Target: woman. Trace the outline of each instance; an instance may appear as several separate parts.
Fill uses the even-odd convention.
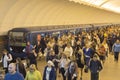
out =
[[[43,80],[56,80],[56,74],[53,62],[49,60],[47,63],[48,63],[44,70],[43,76]]]
[[[98,48],[98,52],[100,60],[104,63],[105,62],[106,54],[105,48],[101,43],[100,46]]]
[[[4,49],[3,52],[3,54],[1,58],[0,62],[2,62],[3,69],[5,70],[5,73],[9,72],[8,71],[8,66],[10,62],[11,60],[12,62],[12,55],[8,53],[6,49]]]
[[[26,73],[25,67],[20,58],[17,58],[16,61],[16,71],[20,72],[24,77],[25,79]]]
[[[29,68],[29,70],[26,75],[25,80],[42,80],[42,78],[41,73],[37,70],[35,65],[33,64],[31,64]]]
[[[66,80],[66,76],[64,75],[66,71],[67,67],[67,65],[68,65],[70,61],[67,56],[63,53],[62,52],[62,56],[60,60],[58,60],[60,69],[60,73],[62,74],[63,80]]]
[[[75,61],[71,61],[68,66],[68,69],[67,69],[65,74],[67,78],[67,80],[77,80],[78,70],[78,69],[77,65]]]
[[[84,57],[82,49],[79,49],[79,51],[77,51],[75,55],[78,68],[80,69],[81,73],[80,72],[78,73],[82,75],[78,76],[78,79],[82,79],[83,70],[84,66]],[[81,77],[80,78],[80,76],[81,76]]]

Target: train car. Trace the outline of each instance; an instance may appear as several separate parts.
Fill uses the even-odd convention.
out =
[[[26,55],[24,51],[24,50],[26,46],[26,42],[29,41],[30,41],[31,44],[34,45],[36,44],[36,41],[40,40],[47,36],[55,38],[55,40],[58,40],[56,39],[64,34],[72,33],[73,34],[79,33],[83,30],[86,30],[85,26],[84,29],[80,28],[84,26],[83,25],[79,25],[78,27],[78,25],[73,27],[73,25],[67,25],[65,26],[52,26],[52,28],[48,27],[37,27],[33,26],[35,27],[20,28],[14,28],[8,31],[8,50],[16,60],[17,57],[19,57],[23,59],[27,56]],[[86,28],[87,26],[89,27],[91,26],[88,26],[87,24]]]

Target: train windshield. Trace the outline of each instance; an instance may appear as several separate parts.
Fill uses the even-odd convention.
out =
[[[12,45],[16,46],[14,45],[18,46],[25,45],[25,41],[26,41],[25,37],[25,33],[23,32],[9,32],[9,44]]]

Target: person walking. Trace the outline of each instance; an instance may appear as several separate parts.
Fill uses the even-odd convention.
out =
[[[31,64],[29,68],[29,70],[26,75],[25,80],[42,80],[42,78],[41,74],[36,68],[35,64]]]
[[[25,67],[20,58],[17,58],[16,61],[16,71],[20,72],[24,77],[24,79],[26,75],[26,71]]]
[[[112,50],[114,54],[114,59],[117,63],[118,62],[120,50],[120,41],[119,40],[115,40],[117,41],[113,44]]]
[[[67,79],[68,80],[77,80],[78,72],[78,67],[76,62],[74,61],[70,61],[70,64],[69,62],[68,67],[65,73],[65,75]]]
[[[99,60],[97,55],[96,54],[92,57],[94,58],[90,60],[90,64],[89,64],[91,75],[91,80],[99,80],[99,73],[103,68],[101,63],[100,60]]]
[[[14,63],[10,63],[8,67],[8,69],[9,73],[6,74],[4,80],[24,80],[24,78],[22,74],[16,71],[16,64]]]
[[[6,74],[8,71],[8,66],[10,62],[11,60],[12,62],[12,58],[13,59],[11,54],[8,53],[6,49],[4,49],[3,52],[0,62],[2,62],[3,70],[4,68]]]
[[[43,80],[56,80],[56,74],[53,62],[49,60],[47,63],[47,65],[44,70],[43,75]]]

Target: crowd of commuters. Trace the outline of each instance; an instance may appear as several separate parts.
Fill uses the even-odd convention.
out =
[[[3,63],[3,68],[5,71],[5,80],[50,80],[57,80],[58,74],[61,74],[62,76],[62,80],[82,80],[82,78],[83,72],[88,73],[90,70],[91,76],[91,80],[99,80],[99,73],[103,68],[104,66],[101,64],[105,64],[106,58],[107,56],[108,58],[110,54],[114,54],[114,58],[115,62],[118,62],[119,60],[120,46],[120,28],[118,27],[109,27],[107,28],[101,28],[89,31],[83,31],[76,34],[75,34],[68,32],[67,34],[63,34],[59,37],[55,38],[57,37],[46,36],[37,41],[38,42],[34,45],[33,45],[28,41],[26,46],[25,51],[27,55],[26,60],[28,69],[25,68],[23,63],[22,63],[20,58],[17,58],[16,60],[16,64],[14,63],[10,63],[11,59],[12,61],[12,56],[5,50],[3,51],[3,55],[1,59],[2,65]],[[37,60],[38,56],[40,59],[41,55],[43,55],[45,56],[45,60],[47,63],[47,64],[44,69],[43,73],[43,77],[38,69]]]

